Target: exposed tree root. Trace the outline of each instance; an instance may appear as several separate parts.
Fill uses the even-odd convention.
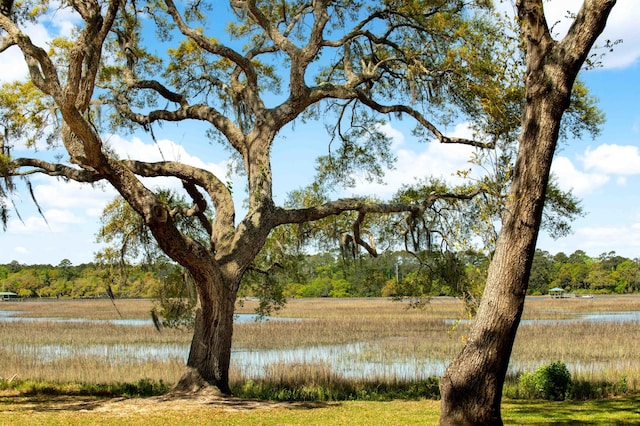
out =
[[[182,377],[166,395],[172,397],[177,397],[191,395],[209,396],[210,397],[221,398],[230,397],[230,395],[224,393],[217,387],[208,382],[201,376],[197,370],[191,367],[186,367]]]

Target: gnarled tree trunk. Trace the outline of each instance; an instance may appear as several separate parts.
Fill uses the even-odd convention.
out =
[[[233,329],[233,321],[236,297],[236,291],[230,290],[238,287],[236,283],[222,277],[213,275],[196,282],[199,295],[199,301],[196,313],[194,330],[189,354],[185,371],[173,390],[180,392],[199,392],[206,388],[228,395],[232,392],[229,386],[229,374]]]
[[[440,385],[442,394],[440,425],[502,425],[500,408],[502,391],[514,340],[522,313],[538,232],[540,225],[551,164],[557,141],[562,115],[568,106],[575,78],[595,40],[602,31],[615,0],[586,0],[567,36],[558,43],[550,37],[543,10],[542,0],[520,0],[517,4],[522,33],[526,43],[526,102],[523,113],[520,140],[513,181],[507,202],[500,235],[488,273],[486,287],[476,319],[467,342],[446,371]]]

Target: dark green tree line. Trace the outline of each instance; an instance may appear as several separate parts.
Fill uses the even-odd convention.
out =
[[[315,254],[302,254],[294,259],[290,259],[272,271],[254,271],[248,275],[240,293],[240,297],[256,297],[272,301],[304,297],[402,297],[415,298],[441,296],[464,297],[470,295],[477,297],[481,293],[490,259],[485,254],[477,252],[447,252],[421,253],[429,259],[418,259],[405,251],[385,251],[374,257],[363,254],[353,261],[345,263],[338,250]],[[117,298],[154,298],[160,300],[164,294],[168,297],[190,299],[189,288],[185,287],[182,268],[164,262],[127,264],[126,279],[120,280],[119,274],[115,277],[99,263],[72,265],[67,259],[56,265],[24,265],[14,262],[0,266],[0,291],[13,291],[24,297],[45,297],[84,298],[107,297],[106,286],[111,285]],[[590,258],[581,249],[569,255],[562,253],[553,254],[539,249],[535,253],[528,290],[528,295],[545,295],[551,287],[560,287],[566,291],[581,294],[625,294],[640,292],[640,259],[628,259],[612,251]],[[262,281],[266,279],[270,280],[270,286],[277,288],[278,296],[261,294],[266,287]],[[266,313],[275,306],[264,308]]]

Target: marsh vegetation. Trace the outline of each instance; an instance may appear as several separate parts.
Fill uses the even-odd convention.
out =
[[[407,303],[380,298],[364,299],[292,299],[277,316],[267,321],[240,321],[235,325],[231,375],[232,388],[239,394],[282,399],[327,399],[354,398],[371,388],[372,381],[378,389],[400,389],[408,397],[437,397],[437,377],[463,343],[470,324],[462,303],[452,298],[435,298],[423,309],[408,309]],[[70,382],[96,384],[131,383],[147,380],[168,385],[178,380],[183,370],[191,334],[186,330],[163,328],[159,333],[148,319],[153,302],[146,300],[117,300],[116,304],[123,317],[131,322],[123,322],[109,300],[4,302],[0,308],[5,317],[10,314],[11,321],[0,320],[0,378],[60,383]],[[640,312],[640,297],[627,296],[589,299],[553,300],[546,298],[528,298],[523,323],[519,330],[510,366],[511,377],[552,362],[561,361],[569,368],[575,383],[591,383],[583,396],[606,396],[613,393],[634,392],[640,389],[640,344],[637,339],[640,323],[634,315],[618,316],[611,314]],[[236,310],[240,314],[252,313],[257,302],[247,301]],[[513,379],[504,391],[516,397],[520,395]],[[593,387],[601,389],[594,395]]]

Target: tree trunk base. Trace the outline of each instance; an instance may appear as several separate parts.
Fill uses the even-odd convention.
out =
[[[219,388],[208,382],[203,378],[197,370],[191,367],[186,367],[182,376],[169,392],[170,394],[179,395],[205,395],[220,398],[230,396],[219,389]]]
[[[451,413],[451,412],[441,416],[439,421],[438,426],[504,426],[501,418],[492,417],[488,418],[481,418],[478,416],[474,416],[473,413],[466,413],[461,410],[457,410],[457,412]]]

